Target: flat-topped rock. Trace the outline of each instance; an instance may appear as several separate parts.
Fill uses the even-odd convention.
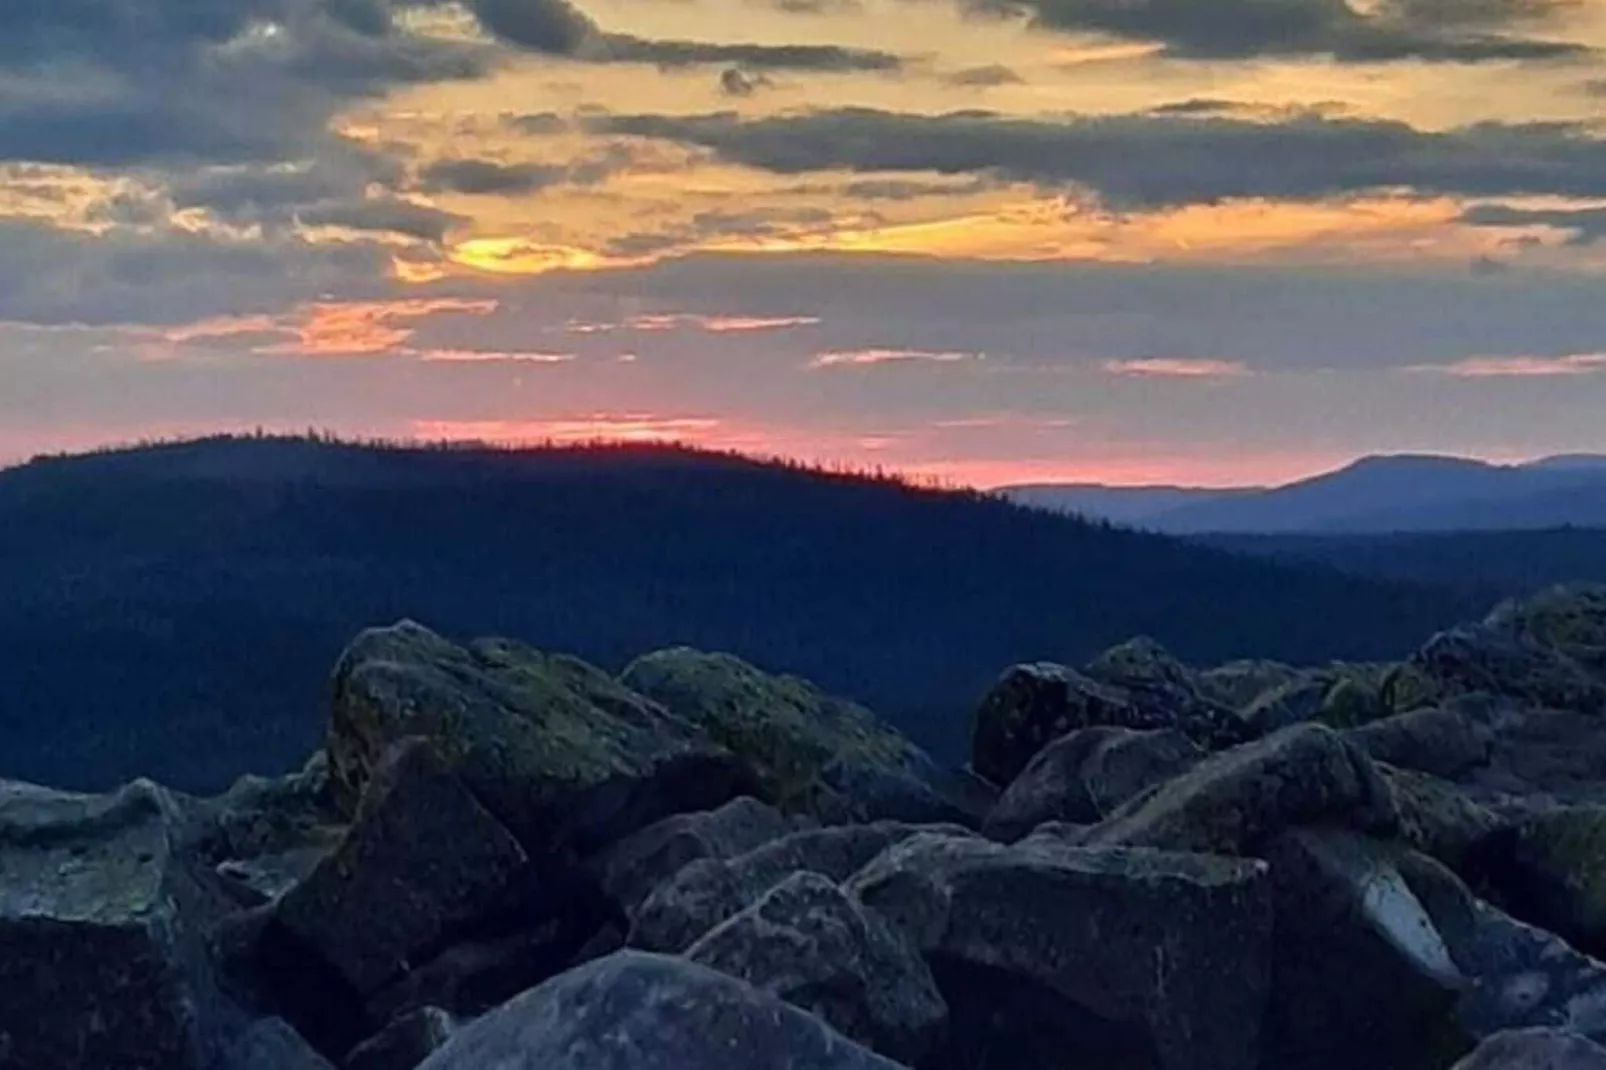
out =
[[[674,813],[717,806],[751,786],[751,775],[742,762],[690,724],[578,659],[544,653],[513,641],[496,639],[459,646],[413,622],[363,632],[345,651],[335,669],[327,750],[337,797],[352,811],[386,748],[408,735],[428,738],[484,806],[527,844],[562,842],[588,852]]]

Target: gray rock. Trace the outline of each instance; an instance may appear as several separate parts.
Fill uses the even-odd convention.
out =
[[[686,866],[647,897],[633,920],[628,942],[631,947],[654,951],[682,952],[715,926],[739,913],[793,873],[813,872],[841,882],[890,846],[926,827],[884,821],[873,825],[834,827],[800,831],[730,860],[703,859]],[[964,835],[965,829],[949,829]]]
[[[1379,762],[1376,767],[1391,789],[1399,816],[1399,839],[1415,849],[1460,871],[1472,863],[1474,856],[1483,852],[1491,839],[1512,822],[1479,804],[1459,785],[1422,773],[1393,767]]]
[[[482,640],[462,648],[413,622],[366,631],[349,646],[336,665],[327,749],[336,796],[349,811],[354,808],[387,746],[415,734],[431,739],[481,803],[529,847],[560,843],[588,854],[671,814],[715,807],[753,786],[751,770],[688,723],[578,659],[545,654],[509,640]]]
[[[963,820],[969,808],[956,780],[938,768],[923,751],[864,707],[827,694],[801,677],[769,674],[734,656],[680,647],[651,653],[634,661],[621,675],[622,684],[654,700],[730,749],[758,773],[759,796],[791,813],[807,813],[824,820],[882,820],[936,821]]]
[[[401,975],[426,954],[477,922],[514,908],[532,874],[530,860],[511,834],[475,800],[426,740],[414,738],[395,745],[371,779],[353,827],[336,852],[319,865],[307,879],[278,899],[275,916],[280,925],[334,966],[358,993],[369,994]]]
[[[226,1009],[214,983],[202,933],[204,923],[222,908],[199,880],[181,849],[186,822],[176,797],[146,780],[107,795],[79,795],[13,782],[0,782],[0,1064],[33,1070],[82,1070],[88,1066],[129,1070],[203,1070],[218,1054]]]
[[[1056,739],[1078,729],[1103,726],[1149,729],[1175,727],[1175,717],[1168,712],[1138,709],[1123,690],[1104,684],[1065,666],[1049,663],[1017,664],[1006,671],[983,698],[974,716],[970,763],[977,773],[999,786],[1008,786],[1041,750]]]
[[[1458,628],[1439,633],[1413,655],[1410,664],[1434,684],[1441,696],[1450,697],[1481,692],[1513,698],[1534,706],[1589,713],[1606,712],[1606,680],[1567,655],[1531,635],[1485,624]]]
[[[1443,778],[1452,778],[1488,762],[1492,753],[1493,735],[1491,729],[1464,710],[1453,707],[1421,710],[1385,718],[1345,732],[1346,737],[1376,761]]]
[[[1453,1070],[1606,1070],[1606,1049],[1575,1033],[1557,1029],[1535,1028],[1501,1033],[1487,1039],[1469,1056],[1456,1064]]]
[[[447,1041],[456,1028],[455,1018],[437,1007],[422,1007],[390,1022],[383,1030],[351,1051],[343,1062],[343,1070],[414,1070]]]
[[[1445,867],[1423,856],[1404,851],[1395,862],[1419,902],[1425,906],[1460,972],[1472,982],[1462,992],[1455,1015],[1465,1035],[1481,1039],[1506,1030],[1542,1027],[1568,1028],[1596,1039],[1606,1035],[1606,966],[1570,947],[1557,936],[1521,922],[1477,898]]]
[[[1502,898],[1517,914],[1554,932],[1593,955],[1606,955],[1606,806],[1560,808],[1528,819],[1489,841],[1480,855],[1484,876],[1501,891]]]
[[[817,1015],[845,1035],[885,1055],[911,1065],[922,1064],[942,1040],[949,1012],[926,965],[882,920],[842,892],[834,881],[815,873],[797,873],[767,893],[755,904],[711,930],[684,954],[690,960],[731,975]]]
[[[1491,612],[1485,623],[1489,627],[1556,650],[1596,674],[1606,674],[1606,584],[1572,584],[1552,587],[1529,597],[1507,601]]]
[[[220,1070],[334,1070],[333,1065],[309,1045],[294,1028],[280,1018],[266,1018],[253,1023],[230,1046],[224,1057]]]
[[[1088,834],[1089,845],[1117,845],[1249,855],[1270,839],[1290,827],[1319,823],[1337,824],[1367,833],[1390,834],[1397,828],[1399,815],[1393,794],[1370,759],[1330,729],[1314,724],[1289,728],[1258,741],[1217,754],[1154,791],[1131,801]]]
[[[819,1019],[734,978],[683,959],[626,950],[561,975],[463,1028],[423,1064],[423,1070],[756,1070],[897,1070],[898,1065],[844,1038]]]
[[[1205,752],[1178,729],[1143,731],[1099,726],[1075,732],[1056,740],[1041,751],[1007,789],[983,825],[984,835],[1008,843],[1023,836],[1047,820],[1090,824],[1102,820],[1121,804],[1157,784],[1183,773],[1203,758]]]
[[[1443,1051],[1460,1032],[1454,1018],[1457,999],[1466,982],[1427,911],[1393,861],[1386,846],[1343,831],[1294,830],[1273,841],[1268,850],[1276,905],[1274,965],[1264,1058],[1267,1066],[1320,1070],[1366,1067],[1376,1070],[1412,1070],[1441,1064]]]
[[[854,877],[845,889],[884,917],[927,958],[954,1016],[944,1066],[1085,1065],[1146,1065],[1145,1058],[1168,1070],[1235,1070],[1255,1066],[1270,965],[1271,899],[1264,862],[1126,848],[1078,848],[1035,836],[1013,846],[925,833],[895,845]]]
[[[671,877],[685,865],[702,858],[727,859],[750,851],[793,831],[794,825],[774,808],[749,797],[741,797],[711,811],[675,815],[646,828],[609,847],[588,862],[586,868],[596,876],[602,889],[628,913],[633,913],[657,885]]]

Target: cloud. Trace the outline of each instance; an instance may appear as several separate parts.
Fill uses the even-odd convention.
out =
[[[1228,99],[1199,97],[1164,103],[1149,110],[1151,114],[1189,116],[1198,115],[1229,114],[1242,111],[1253,110],[1253,106]]]
[[[1469,209],[1461,215],[1461,221],[1475,226],[1519,228],[1541,226],[1571,231],[1570,244],[1583,245],[1591,243],[1606,236],[1606,208],[1599,207],[1571,209],[1528,209],[1494,205],[1481,205]]]
[[[339,227],[350,230],[399,235],[439,245],[453,228],[467,222],[466,218],[435,207],[392,197],[377,197],[368,199],[318,204],[297,210],[297,219],[306,225]]]
[[[940,80],[954,87],[973,87],[984,88],[1018,84],[1024,84],[1024,79],[1012,69],[1001,64],[992,64],[983,66],[969,67],[943,75]]]
[[[491,299],[422,298],[376,301],[320,301],[304,305],[293,314],[279,321],[278,328],[289,340],[255,349],[262,354],[319,357],[361,356],[399,351],[413,339],[420,321],[443,315],[490,316],[500,305]]]
[[[427,363],[498,364],[517,363],[544,364],[559,364],[572,363],[578,359],[576,354],[527,351],[503,351],[435,348],[431,349],[410,349],[408,353]]]
[[[566,332],[576,334],[600,334],[628,331],[655,333],[683,330],[720,334],[765,332],[816,326],[822,321],[816,316],[788,315],[784,316],[716,315],[693,313],[656,313],[639,315],[620,322],[573,321],[565,325]]]
[[[860,13],[865,9],[862,0],[769,0],[767,6],[788,14],[812,16],[854,14]]]
[[[1364,7],[1339,0],[1069,0],[961,0],[970,11],[992,14],[1024,13],[1039,28],[1099,34],[1161,45],[1168,56],[1196,59],[1322,56],[1342,62],[1365,63],[1412,60],[1467,63],[1578,58],[1589,50],[1571,42],[1512,33],[1520,27],[1542,23],[1566,6],[1565,0],[1388,0]]]
[[[413,423],[413,433],[423,440],[465,440],[512,444],[557,443],[581,443],[601,440],[661,443],[674,442],[702,442],[719,433],[725,424],[722,420],[710,417],[668,416],[642,412],[598,413],[562,418],[534,420],[420,420]]]
[[[1152,357],[1111,360],[1103,364],[1104,370],[1112,374],[1131,377],[1197,380],[1221,380],[1247,377],[1251,372],[1243,361],[1199,358]]]
[[[808,367],[815,369],[846,367],[863,367],[890,364],[923,363],[950,364],[985,360],[985,354],[976,352],[944,351],[892,348],[865,348],[865,349],[830,351],[818,354],[809,362]]]
[[[528,163],[506,164],[492,160],[475,158],[456,158],[437,161],[425,167],[421,173],[422,189],[431,192],[449,191],[466,194],[516,194],[527,193],[562,182],[568,173],[564,166]]]
[[[829,45],[785,45],[731,44],[669,39],[649,39],[628,34],[604,32],[586,15],[567,0],[469,0],[467,6],[485,30],[504,42],[531,51],[598,63],[642,63],[671,68],[705,65],[733,65],[762,70],[798,70],[822,72],[895,71],[903,67],[900,56],[879,50]]]
[[[1191,118],[1143,113],[1058,120],[1013,118],[977,111],[932,115],[846,108],[748,119],[729,112],[689,116],[647,115],[598,116],[588,120],[593,129],[608,133],[665,139],[708,148],[727,160],[782,174],[835,170],[991,175],[1008,180],[1091,189],[1115,206],[1156,207],[1242,198],[1317,199],[1375,190],[1409,189],[1423,195],[1482,196],[1549,194],[1586,197],[1606,194],[1606,144],[1585,125],[1554,122],[1482,123],[1439,131],[1419,130],[1399,121],[1303,115],[1268,122],[1226,117]]]
[[[1405,367],[1406,372],[1440,375],[1466,379],[1570,377],[1606,373],[1606,353],[1582,353],[1557,356],[1518,355],[1514,356],[1476,356],[1442,364],[1418,364]]]

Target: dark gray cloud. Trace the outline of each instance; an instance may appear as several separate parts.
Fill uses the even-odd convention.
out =
[[[1462,221],[1473,225],[1493,227],[1519,227],[1542,226],[1573,231],[1569,244],[1580,245],[1589,244],[1606,237],[1606,208],[1569,209],[1526,209],[1495,205],[1484,205],[1468,209],[1462,216]]]
[[[784,13],[809,16],[854,14],[864,10],[863,0],[769,0],[767,6]]]
[[[507,164],[492,160],[473,158],[458,158],[438,161],[429,165],[421,171],[422,189],[432,192],[448,191],[469,194],[516,194],[532,192],[564,181],[569,170],[564,166],[529,163]]]
[[[1196,97],[1162,104],[1151,109],[1151,114],[1187,116],[1219,114],[1227,114],[1249,110],[1253,110],[1253,106],[1227,99],[1219,98]]]
[[[235,241],[171,228],[144,230],[121,227],[98,233],[60,228],[38,221],[0,218],[0,320],[41,324],[181,323],[212,316],[281,308],[339,287],[348,296],[365,292],[364,280],[381,280],[390,253],[376,242],[355,242],[315,245],[289,235]]]
[[[649,39],[623,33],[605,33],[588,16],[566,0],[469,0],[467,6],[485,30],[504,42],[531,51],[600,63],[640,63],[672,68],[705,65],[737,65],[758,70],[798,70],[828,72],[895,71],[902,67],[901,57],[884,51],[827,45],[786,45],[726,44],[670,39]]]
[[[562,133],[569,128],[569,121],[555,112],[545,112],[513,116],[506,120],[508,125],[524,133],[540,136]]]
[[[721,93],[727,96],[738,97],[750,97],[759,90],[773,85],[772,80],[761,72],[746,71],[739,67],[730,67],[721,73],[719,83]]]
[[[1002,64],[993,64],[962,69],[942,76],[941,80],[950,85],[964,87],[992,87],[1024,83],[1024,79],[1012,69]]]
[[[1385,62],[1407,60],[1466,62],[1557,59],[1582,56],[1587,50],[1573,43],[1514,32],[1525,25],[1541,22],[1566,6],[1565,0],[1390,0],[1365,10],[1341,0],[961,0],[976,13],[1025,13],[1042,28],[1096,33],[1160,44],[1169,55],[1187,58],[1228,59],[1274,56],[1326,56],[1343,62]]]
[[[467,222],[465,218],[432,206],[419,204],[393,197],[372,198],[331,202],[299,207],[295,217],[302,223],[314,226],[334,226],[353,230],[398,235],[440,245],[452,228]]]
[[[487,69],[491,54],[483,47],[415,36],[392,25],[387,6],[370,0],[86,0],[70,4],[31,0],[0,6],[0,159],[106,166],[248,162],[303,157],[328,142],[327,120],[350,99],[379,94],[399,85],[477,76]]]
[[[1007,118],[978,110],[934,116],[863,109],[842,109],[745,120],[734,114],[601,116],[588,120],[594,129],[616,134],[667,139],[710,149],[728,160],[784,174],[836,169],[870,172],[927,171],[992,175],[1009,180],[1092,189],[1109,205],[1135,207],[1204,203],[1237,197],[1320,198],[1402,187],[1423,194],[1490,196],[1526,194],[1606,196],[1606,143],[1583,126],[1562,123],[1480,124],[1443,131],[1423,131],[1399,122],[1304,115],[1277,122],[1257,122],[1227,117],[1191,118],[1146,114],[1042,120]]]

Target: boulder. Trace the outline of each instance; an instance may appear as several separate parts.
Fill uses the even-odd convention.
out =
[[[1392,792],[1372,762],[1337,733],[1317,724],[1291,727],[1258,741],[1216,754],[1152,792],[1130,801],[1087,835],[1089,845],[1156,847],[1171,850],[1251,855],[1265,842],[1291,827],[1322,822],[1387,835],[1398,827],[1399,812]]]
[[[786,879],[748,908],[709,931],[684,953],[687,959],[731,975],[819,1016],[846,1036],[896,1060],[913,1065],[923,1064],[943,1039],[948,1011],[926,964],[880,918],[843,893],[835,882],[819,874],[804,872]]]
[[[397,743],[370,777],[352,829],[335,852],[305,880],[277,900],[275,920],[287,932],[334,967],[359,994],[372,994],[454,938],[488,921],[517,912],[532,895],[535,878],[531,861],[509,831],[478,803],[426,739],[414,738]]]
[[[588,861],[585,868],[595,876],[602,890],[614,899],[626,913],[633,913],[654,888],[691,862],[704,858],[726,859],[743,854],[793,831],[794,824],[772,807],[745,795],[713,810],[671,816],[612,845]]]
[[[282,777],[243,776],[224,794],[192,804],[199,826],[188,849],[218,873],[227,892],[243,905],[252,906],[270,901],[307,876],[338,844],[345,832],[347,820],[334,798],[326,754],[319,750],[299,772]]]
[[[624,922],[612,914],[609,903],[594,893],[577,887],[566,903],[555,904],[549,899],[550,916],[512,932],[462,940],[409,970],[399,980],[368,997],[363,1007],[367,1020],[378,1023],[433,1007],[460,1017],[472,1017],[488,1011],[520,993],[573,966],[618,949],[623,944]]]
[[[1281,662],[1261,659],[1241,659],[1203,671],[1198,676],[1198,683],[1204,693],[1229,708],[1241,713],[1252,705],[1262,696],[1297,680],[1306,671]]]
[[[187,824],[180,802],[167,791],[145,780],[106,795],[73,794],[15,782],[0,782],[0,1064],[33,1070],[81,1070],[91,1066],[124,1070],[206,1070],[219,1055],[228,1011],[214,982],[202,929],[225,906],[208,889],[182,850]]]
[[[892,847],[849,881],[846,890],[883,916],[927,958],[952,1012],[951,1036],[935,1065],[940,1067],[1155,1065],[1170,1070],[1255,1067],[1267,993],[1272,917],[1266,864],[1256,861],[1128,848],[1080,848],[1034,836],[1010,847],[975,838],[923,834]]]
[[[1194,766],[1204,757],[1204,751],[1177,729],[1142,731],[1108,727],[1082,729],[1052,742],[1039,753],[1007,789],[986,820],[982,830],[990,838],[1008,842],[1020,838],[1045,821],[1092,823],[1103,819],[1124,802]]]
[[[221,1070],[334,1070],[333,1065],[313,1048],[293,1027],[280,1018],[266,1018],[253,1023],[230,1044],[223,1058]]]
[[[1264,1057],[1266,1066],[1319,1070],[1365,1067],[1377,1070],[1410,1070],[1443,1065],[1466,1046],[1453,1017],[1459,994],[1466,982],[1428,913],[1394,863],[1388,847],[1343,831],[1293,830],[1268,845],[1276,911],[1273,968]]]
[[[1175,717],[1170,712],[1138,709],[1123,690],[1094,680],[1067,667],[1049,663],[1020,664],[1007,670],[983,698],[974,716],[971,765],[979,775],[1000,786],[1008,786],[1043,748],[1053,741],[1078,729],[1103,726],[1149,729],[1176,727]]]
[[[739,980],[684,959],[625,950],[556,977],[463,1028],[422,1064],[424,1070],[731,1070],[898,1070],[898,1065],[846,1039],[817,1018]]]
[[[1606,681],[1554,647],[1543,644],[1531,636],[1484,624],[1447,630],[1433,637],[1412,658],[1412,664],[1433,683],[1442,697],[1483,693],[1513,698],[1530,705],[1595,714],[1606,711]]]
[[[1529,597],[1510,600],[1495,608],[1484,622],[1490,627],[1555,650],[1597,674],[1606,674],[1606,585],[1575,584],[1555,586]]]
[[[1606,1049],[1586,1038],[1567,1030],[1542,1028],[1535,1028],[1499,1033],[1487,1039],[1465,1059],[1457,1063],[1452,1070],[1606,1070]]]
[[[1296,725],[1320,720],[1328,693],[1333,685],[1328,680],[1306,673],[1259,696],[1242,711],[1240,717],[1253,735],[1263,736]]]
[[[714,927],[740,912],[794,873],[813,872],[839,882],[849,877],[888,847],[926,828],[889,821],[870,825],[837,827],[800,831],[730,860],[707,858],[687,865],[646,899],[634,917],[628,940],[630,946],[652,951],[681,952]],[[949,829],[963,835],[964,829]]]
[[[447,1041],[457,1026],[455,1020],[450,1014],[436,1007],[421,1007],[394,1020],[378,1033],[351,1051],[342,1064],[344,1070],[414,1070]]]
[[[968,812],[952,780],[920,749],[865,708],[824,693],[803,678],[768,674],[733,656],[676,648],[651,653],[632,662],[620,677],[623,684],[661,704],[749,763],[758,775],[760,796],[788,811],[807,813],[829,820],[961,821]]]
[[[1478,1040],[1506,1030],[1545,1027],[1568,1028],[1591,1037],[1606,1037],[1606,965],[1577,951],[1555,935],[1522,922],[1474,896],[1456,876],[1436,861],[1402,850],[1395,863],[1417,900],[1425,907],[1459,971],[1471,982],[1463,989],[1455,1011],[1458,1027],[1464,1035]]]
[[[1399,816],[1399,839],[1418,851],[1442,862],[1459,872],[1472,865],[1494,835],[1509,825],[1510,821],[1476,802],[1459,785],[1422,773],[1393,767],[1380,762],[1376,767],[1391,789]]]
[[[1528,819],[1499,834],[1482,852],[1483,874],[1500,892],[1502,901],[1519,916],[1557,934],[1594,956],[1606,956],[1606,806],[1560,808]]]
[[[1475,769],[1459,778],[1482,802],[1534,813],[1559,805],[1606,804],[1606,734],[1597,715],[1582,712],[1536,708],[1508,699],[1468,699],[1459,700],[1458,704],[1472,707],[1492,732],[1491,757],[1486,767]]]
[[[717,806],[752,787],[751,775],[740,761],[686,722],[577,659],[546,654],[509,640],[481,640],[463,648],[417,624],[407,623],[363,632],[344,653],[335,668],[327,749],[335,795],[351,813],[387,747],[408,736],[428,737],[482,804],[528,846],[563,844],[588,853],[669,815]]]
[[[1493,735],[1492,730],[1462,707],[1426,709],[1387,717],[1347,731],[1346,738],[1375,760],[1397,767],[1450,779],[1487,763],[1492,753]]]

